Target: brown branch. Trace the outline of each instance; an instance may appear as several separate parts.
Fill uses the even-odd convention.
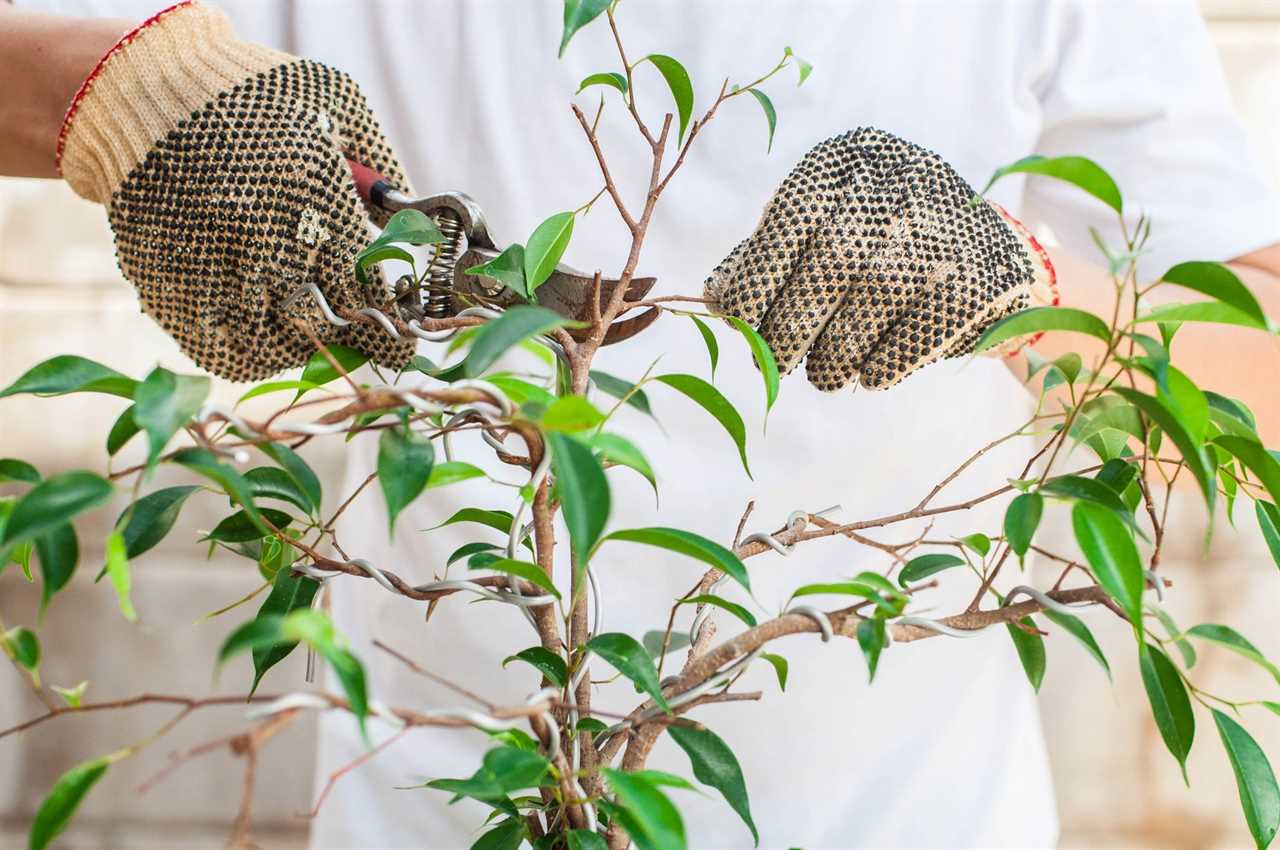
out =
[[[327,797],[339,780],[347,774],[370,761],[402,738],[411,729],[407,726],[385,740],[372,749],[366,751],[350,762],[340,767],[329,775],[325,785],[310,812],[299,813],[299,817],[314,819],[318,814]]]

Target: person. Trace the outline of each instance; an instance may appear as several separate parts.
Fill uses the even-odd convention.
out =
[[[21,0],[0,15],[0,174],[57,177],[57,161],[78,191],[108,205],[124,269],[145,306],[196,360],[225,376],[256,377],[299,362],[306,349],[282,324],[275,284],[315,275],[336,299],[359,299],[337,266],[363,212],[340,164],[353,151],[403,186],[466,190],[488,211],[491,232],[518,241],[552,210],[576,208],[600,188],[594,158],[565,102],[588,74],[618,67],[611,38],[586,28],[557,62],[560,3],[220,0],[228,20],[197,3],[154,17],[154,0]],[[697,294],[703,279],[742,238],[795,164],[821,141],[872,126],[938,153],[908,152],[943,177],[980,185],[998,167],[1032,153],[1089,155],[1118,178],[1130,218],[1145,209],[1155,236],[1139,267],[1149,280],[1180,259],[1228,260],[1270,312],[1280,314],[1280,207],[1244,137],[1193,2],[883,2],[663,2],[620,5],[619,21],[631,57],[668,52],[687,66],[704,104],[723,78],[751,80],[790,43],[817,69],[801,89],[783,77],[768,82],[780,115],[769,155],[761,115],[744,98],[719,110],[660,206],[640,268],[669,293]],[[1051,847],[1058,835],[1053,793],[1033,696],[1005,636],[989,633],[970,641],[939,640],[888,650],[872,687],[851,643],[795,638],[776,647],[792,664],[785,694],[777,695],[770,668],[751,669],[740,685],[767,692],[762,705],[710,705],[698,717],[737,750],[764,847]],[[661,507],[643,481],[612,478],[614,526],[674,524],[726,541],[750,496],[762,527],[777,527],[788,512],[840,503],[845,517],[877,516],[909,506],[977,447],[1025,419],[1032,401],[1010,361],[977,358],[920,368],[887,393],[824,393],[795,377],[785,382],[767,432],[751,431],[752,482],[700,410],[653,390],[653,405],[670,441],[635,411],[622,411],[617,426],[638,441],[660,475]],[[499,667],[506,656],[534,641],[526,623],[504,607],[443,602],[424,626],[421,608],[355,580],[335,583],[332,614],[367,663],[373,694],[387,705],[450,706],[458,698],[368,647],[378,637],[499,704],[522,699],[537,682]],[[338,782],[313,821],[313,847],[468,847],[483,814],[469,802],[450,807],[441,793],[397,788],[473,771],[489,742],[479,733],[423,731],[410,736]],[[1058,245],[1048,249],[1063,304],[1108,313],[1113,295],[1087,231],[1120,244],[1111,210],[1068,185],[1016,177],[997,183],[989,196],[1032,229],[1050,228]],[[417,500],[389,542],[379,500],[360,498],[344,515],[340,533],[351,551],[425,581],[457,544],[476,538],[455,526],[420,534],[464,506],[497,507],[470,481]],[[608,630],[662,629],[667,608],[695,577],[688,563],[621,548],[600,561]],[[1225,330],[1183,331],[1179,354],[1196,376],[1268,410],[1262,377],[1237,366],[1275,356],[1265,335],[1231,334],[1238,359],[1223,358]],[[797,584],[851,575],[868,564],[865,551],[826,544],[750,563],[756,599],[777,611]],[[706,355],[690,323],[666,316],[632,343],[603,351],[598,368],[634,380],[654,360],[659,371],[698,371]],[[760,270],[822,260],[822,254],[770,254],[767,237],[735,253],[712,279],[711,292],[745,310],[762,284],[785,305],[786,287]],[[624,193],[642,188],[648,161],[620,104],[607,98],[599,134]],[[578,221],[569,257],[580,267],[620,268],[626,244],[618,218],[599,206]],[[721,800],[683,795],[691,847],[748,847],[751,837]],[[315,787],[365,751],[349,717],[322,717]],[[1033,446],[1017,439],[989,452],[947,492],[959,500],[1020,468]],[[723,358],[715,382],[748,411],[761,390],[748,358]],[[1000,506],[938,518],[933,537],[999,527]],[[817,344],[822,327],[807,325],[773,340],[791,366]],[[668,95],[660,76],[636,68],[639,108],[660,115]],[[204,245],[201,267],[147,248],[145,236]],[[346,492],[365,478],[373,463],[372,441],[350,443]],[[1006,259],[1032,256],[1012,225],[987,231]],[[66,109],[86,78],[126,32],[74,113],[59,147]],[[273,156],[246,154],[246,126],[259,154],[278,149],[295,168],[271,191]],[[602,687],[597,706],[627,711],[636,696],[618,683]],[[382,339],[338,336],[390,363],[405,354]],[[688,773],[682,754],[661,742],[650,766]],[[304,216],[330,237],[289,252]],[[965,322],[967,331],[1032,298],[1024,293]],[[836,257],[854,240],[835,227],[819,244]],[[929,602],[946,613],[969,601],[943,587]],[[283,214],[280,227],[251,220],[255,201]],[[1036,346],[1049,357],[1079,343],[1049,336]],[[369,104],[343,75],[291,59],[294,54],[350,73]],[[249,206],[237,228],[226,188]],[[1030,281],[1015,274],[981,305]],[[879,384],[896,383],[908,369],[884,368]],[[927,181],[916,200],[927,206],[939,195]],[[847,354],[852,343],[838,335],[826,343]],[[951,328],[948,343],[973,336]]]

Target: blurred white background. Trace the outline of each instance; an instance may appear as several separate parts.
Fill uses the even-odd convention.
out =
[[[1206,727],[1188,765],[1194,787],[1186,790],[1150,719],[1135,668],[1118,662],[1113,687],[1085,654],[1067,646],[1052,654],[1041,701],[1060,803],[1065,847],[1249,847],[1230,769]],[[118,276],[103,213],[53,182],[0,180],[0,385],[6,385],[30,365],[56,353],[77,353],[141,375],[158,361],[178,370],[191,368],[157,327],[139,313],[133,292]],[[239,616],[195,625],[200,616],[235,600],[244,591],[246,562],[204,561],[188,546],[168,544],[135,572],[135,602],[148,615],[145,627],[131,627],[120,618],[109,590],[91,584],[97,552],[86,552],[74,584],[57,600],[42,630],[54,652],[42,670],[47,681],[66,686],[90,677],[89,698],[117,698],[144,691],[198,694],[210,692],[214,651]],[[135,787],[164,765],[165,753],[234,727],[239,708],[203,714],[142,758],[125,762],[93,794],[62,844],[78,848],[221,847],[238,804],[242,765],[221,752],[180,768],[166,781],[142,796]],[[1248,510],[1240,511],[1240,531],[1222,530],[1206,553],[1197,506],[1187,502],[1162,566],[1177,585],[1169,606],[1180,622],[1232,622],[1269,654],[1280,654],[1280,637],[1273,629],[1277,574]],[[147,735],[172,709],[141,708],[56,721],[37,735],[0,740],[0,847],[23,846],[31,813],[56,777],[71,765]],[[1202,5],[1228,73],[1234,99],[1273,173],[1280,172],[1280,0],[1204,0]],[[0,404],[0,455],[22,455],[47,473],[74,467],[101,468],[101,439],[120,406],[103,396],[47,400],[9,399]],[[254,834],[264,847],[304,847],[312,785],[312,728],[304,721],[272,742],[260,763]],[[1222,694],[1258,694],[1275,685],[1236,657],[1205,650],[1198,676]],[[39,593],[12,567],[0,579],[4,613],[11,622],[33,622]],[[9,726],[41,709],[8,665],[0,670],[0,726]],[[1259,715],[1249,724],[1273,757],[1280,755],[1280,720]],[[1127,639],[1121,624],[1100,620],[1100,636],[1119,662]],[[183,539],[216,519],[189,508],[172,540]],[[216,395],[233,402],[239,388],[221,384]],[[106,527],[81,536],[88,547],[105,536]],[[1280,357],[1255,367],[1280,375]],[[1239,587],[1260,588],[1241,597]],[[100,512],[104,525],[115,514]]]

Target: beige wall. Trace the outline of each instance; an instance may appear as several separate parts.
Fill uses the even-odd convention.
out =
[[[1193,789],[1185,790],[1151,723],[1134,669],[1118,662],[1113,688],[1087,657],[1067,646],[1052,654],[1042,701],[1061,807],[1064,847],[1244,847],[1250,843],[1242,825],[1233,780],[1209,728],[1203,728],[1190,765]],[[55,353],[77,352],[138,374],[158,361],[175,368],[190,368],[168,340],[138,312],[134,297],[115,272],[110,242],[100,211],[56,184],[0,180],[0,385],[6,384],[27,366]],[[193,625],[202,614],[234,600],[246,585],[238,564],[203,561],[186,547],[170,547],[168,559],[148,557],[136,571],[136,599],[147,625],[131,629],[117,614],[110,594],[88,582],[94,571],[85,567],[54,608],[42,632],[54,652],[44,666],[45,679],[63,685],[89,677],[91,698],[123,697],[144,690],[184,693],[207,692],[214,650],[236,619]],[[164,763],[164,753],[236,728],[239,710],[233,709],[191,723],[144,758],[124,762],[91,798],[64,843],[79,848],[219,847],[237,803],[241,765],[222,753],[185,767],[144,796],[134,788]],[[1280,653],[1271,605],[1274,589],[1238,599],[1233,588],[1276,582],[1275,571],[1246,510],[1238,533],[1223,527],[1205,554],[1196,505],[1180,505],[1165,568],[1177,585],[1169,606],[1183,623],[1230,620],[1273,656]],[[0,847],[20,846],[31,812],[56,776],[70,764],[144,737],[169,713],[152,708],[58,720],[52,734],[0,741]],[[1280,0],[1206,0],[1205,7],[1239,107],[1277,178],[1280,168]],[[100,439],[120,405],[77,398],[34,402],[10,399],[0,405],[0,455],[20,454],[47,470],[101,466]],[[307,823],[295,814],[311,806],[311,726],[300,725],[273,743],[261,769],[255,833],[265,847],[302,846]],[[1205,651],[1197,671],[1204,680],[1227,693],[1266,694],[1269,683],[1242,661]],[[12,622],[32,622],[37,593],[11,567],[0,580],[3,615]],[[40,710],[15,674],[0,668],[0,727]],[[1251,724],[1271,753],[1280,753],[1280,723],[1262,716]],[[1101,625],[1100,635],[1116,660],[1128,657],[1122,627]],[[209,527],[211,517],[191,512],[182,520],[186,531]],[[219,384],[218,395],[234,399],[236,388]],[[290,675],[301,677],[295,657]]]

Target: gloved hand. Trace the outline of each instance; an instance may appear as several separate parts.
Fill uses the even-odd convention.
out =
[[[78,194],[107,206],[121,271],[137,288],[143,310],[155,319],[203,369],[233,380],[255,380],[307,361],[315,346],[293,322],[303,318],[324,342],[351,345],[387,365],[400,365],[412,355],[413,342],[394,343],[381,329],[360,323],[339,329],[323,320],[311,297],[299,298],[286,309],[282,302],[303,283],[315,282],[339,316],[389,299],[378,275],[369,288],[356,282],[353,257],[369,241],[368,218],[385,224],[385,213],[364,207],[355,190],[345,157],[369,165],[408,192],[404,175],[355,83],[329,67],[238,40],[223,12],[189,1],[161,12],[126,37],[104,57],[70,105],[57,148],[61,173]]]
[[[971,352],[982,331],[1003,316],[1031,305],[1057,303],[1053,269],[1044,251],[1018,222],[980,196],[938,155],[880,130],[865,127],[825,141],[809,152],[783,182],[767,206],[754,233],[735,248],[706,281],[706,295],[716,301],[721,312],[738,317],[759,329],[785,373],[807,356],[807,377],[819,390],[836,391],[855,381],[870,389],[885,389],[928,362]]]

